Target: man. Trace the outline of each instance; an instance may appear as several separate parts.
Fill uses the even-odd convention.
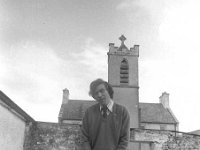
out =
[[[84,142],[84,146],[86,150],[126,150],[128,146],[130,129],[129,130],[130,119],[129,114],[125,107],[113,102],[112,97],[113,99],[113,90],[111,86],[106,82],[101,79],[97,79],[90,84],[90,90],[89,95],[91,95],[98,103],[90,107],[86,110],[85,115],[83,118],[82,125],[82,131]]]

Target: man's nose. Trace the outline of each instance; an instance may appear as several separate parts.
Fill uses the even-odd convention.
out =
[[[101,91],[100,93],[99,91],[97,94],[98,97],[101,97],[102,95]]]

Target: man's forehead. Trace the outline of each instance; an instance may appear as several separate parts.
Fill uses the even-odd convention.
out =
[[[95,89],[95,92],[101,90],[102,89],[106,89],[104,83],[99,84]]]

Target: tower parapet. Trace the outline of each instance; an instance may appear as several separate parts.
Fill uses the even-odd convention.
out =
[[[109,52],[107,53],[111,54],[109,55],[116,54],[124,56],[122,55],[128,55],[135,56],[139,57],[139,45],[135,45],[129,49],[128,49],[124,43],[124,42],[126,39],[124,35],[120,35],[122,36],[118,38],[121,40],[121,45],[120,47],[116,47],[114,43],[109,43]]]

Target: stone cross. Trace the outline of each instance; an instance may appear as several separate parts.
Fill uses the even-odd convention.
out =
[[[119,36],[119,40],[121,40],[121,45],[124,45],[124,41],[126,40],[126,37],[123,35],[122,34],[120,38]]]

